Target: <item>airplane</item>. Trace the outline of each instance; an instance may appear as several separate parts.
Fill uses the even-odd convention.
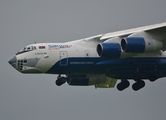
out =
[[[145,86],[144,80],[149,80],[153,82],[162,77],[166,77],[166,22],[164,23],[151,25],[115,32],[103,34],[98,35],[87,38],[72,41],[63,43],[37,43],[28,45],[22,48],[19,52],[15,54],[10,58],[8,62],[12,66],[17,70],[22,73],[29,74],[38,74],[42,73],[49,74],[57,74],[58,76],[55,82],[57,86],[61,86],[62,84],[67,83],[73,86],[88,86],[93,85],[97,88],[113,88],[116,86],[119,91],[123,91],[130,86],[129,80],[134,80],[132,87],[133,91],[137,91]],[[121,81],[117,84],[118,79]]]

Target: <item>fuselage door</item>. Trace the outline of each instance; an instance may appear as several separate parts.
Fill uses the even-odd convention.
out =
[[[63,66],[67,66],[68,64],[68,55],[66,51],[60,51],[60,65]]]

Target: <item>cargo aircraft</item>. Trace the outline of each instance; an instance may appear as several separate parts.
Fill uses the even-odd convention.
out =
[[[31,44],[26,46],[8,60],[9,64],[13,66],[17,70],[22,73],[26,73],[28,74],[35,73],[58,74],[57,80],[55,82],[57,86],[61,86],[62,84],[67,83],[74,86],[86,86],[93,85],[97,88],[111,88],[115,87],[118,79],[121,81],[117,85],[117,90],[122,91],[130,86],[130,82],[127,80],[133,80],[135,81],[131,88],[136,91],[137,91],[145,86],[144,80],[149,80],[153,82],[158,79],[166,76],[166,23],[159,23],[161,24],[156,24],[142,27],[115,32],[103,34],[91,37],[73,41],[62,43],[41,43]]]

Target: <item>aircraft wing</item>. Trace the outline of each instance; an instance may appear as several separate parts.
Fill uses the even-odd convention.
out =
[[[166,22],[164,23],[163,23],[152,25],[141,27],[131,29],[119,31],[118,32],[114,32],[101,35],[103,36],[99,39],[103,41],[104,40],[105,40],[115,37],[125,37],[133,33],[142,32],[140,31],[149,32],[153,32],[151,33],[155,32],[159,32],[165,30],[166,32]]]
[[[161,37],[156,39],[156,40],[160,40],[161,41],[166,40],[166,33],[165,35],[166,27],[166,22],[162,23],[151,25],[146,26],[142,27],[135,28],[124,30],[119,31],[115,32],[108,33],[104,34],[100,34],[95,36],[90,37],[78,40],[76,40],[68,42],[66,43],[70,43],[73,42],[71,43],[88,42],[97,41],[98,43],[103,42],[109,39],[118,37],[121,38],[127,37],[132,34],[134,33],[143,32],[150,33],[150,34],[155,36],[159,36]],[[166,45],[166,41],[164,41],[165,46]]]

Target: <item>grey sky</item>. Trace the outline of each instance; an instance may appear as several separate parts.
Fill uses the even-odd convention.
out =
[[[166,22],[165,8],[166,2],[165,0],[151,1],[153,0],[126,0],[122,1],[118,0],[69,0],[64,1],[60,0],[0,0],[0,53],[1,57],[0,64],[1,67],[0,72],[1,79],[0,80],[0,119],[3,120],[65,120],[65,119],[72,120],[109,120],[107,119],[116,120],[164,120],[166,117],[166,99],[165,94],[166,78],[160,79],[152,83],[146,80],[146,87],[135,93],[131,88],[131,87],[120,93],[116,88],[112,89],[96,89],[93,87],[73,87],[66,85],[59,87],[55,86],[56,75],[28,75],[19,73],[7,63],[8,59],[19,50],[26,45],[36,42],[65,42],[104,33],[147,25],[163,22]]]

